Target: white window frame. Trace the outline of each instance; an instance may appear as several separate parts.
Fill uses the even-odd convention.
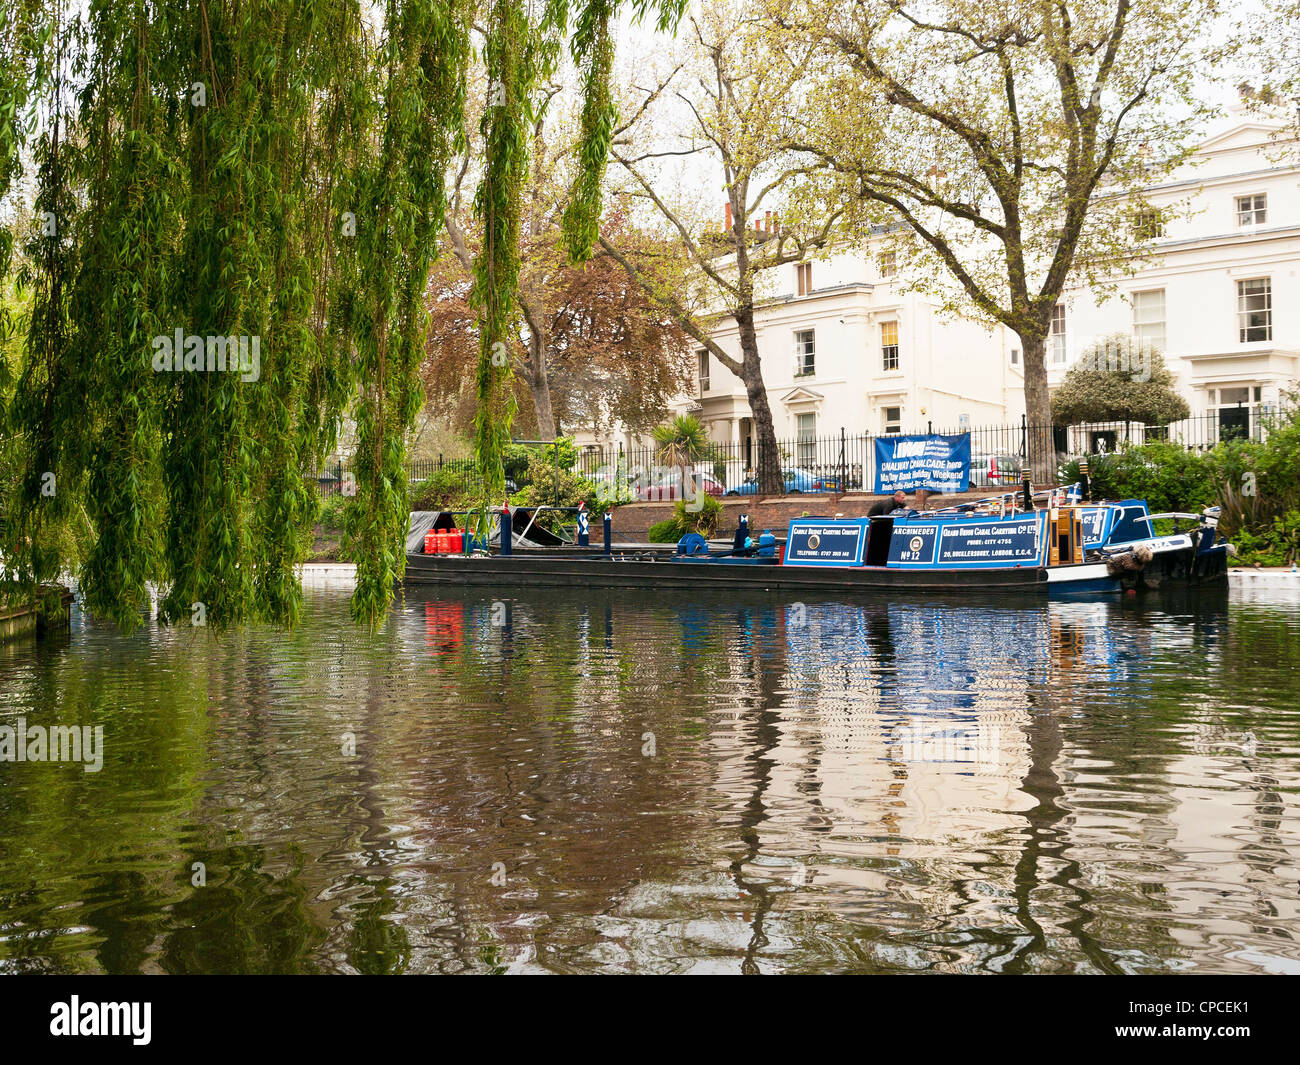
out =
[[[1049,337],[1052,347],[1052,366],[1065,366],[1067,359],[1067,329],[1065,304],[1061,302],[1054,306],[1049,330]]]
[[[816,371],[816,350],[815,329],[794,330],[794,377],[807,377],[814,376]],[[806,343],[802,338],[808,338]]]
[[[902,416],[903,410],[902,405],[882,407],[881,411],[883,431],[884,435],[888,435],[894,433],[901,433],[902,425]],[[897,411],[898,415],[896,419],[891,419],[888,413],[892,410]]]
[[[1271,342],[1273,338],[1271,276],[1236,279],[1238,342],[1243,344]],[[1244,305],[1246,300],[1259,295],[1264,296],[1265,304],[1262,308],[1250,308]],[[1263,326],[1249,324],[1251,316],[1262,312],[1264,316]],[[1262,292],[1245,292],[1243,286],[1262,283],[1264,287]],[[1248,337],[1248,331],[1263,329],[1266,335],[1262,337]]]
[[[1167,341],[1167,289],[1157,288],[1138,290],[1129,294],[1133,315],[1133,335],[1136,340],[1151,342],[1163,353],[1166,349]],[[1140,297],[1152,297],[1159,294],[1159,307],[1160,317],[1144,321],[1141,317],[1142,313],[1149,313],[1149,308],[1144,312],[1139,310]]]
[[[1155,240],[1164,237],[1164,216],[1162,211],[1155,207],[1149,207],[1139,211],[1134,215],[1132,227],[1134,235],[1138,240]]]
[[[897,273],[897,253],[893,251],[881,252],[880,261],[880,272],[882,278],[893,278]]]
[[[1234,196],[1234,204],[1238,228],[1249,228],[1265,224],[1267,220],[1268,204],[1268,197],[1266,192],[1260,192]]]
[[[895,319],[880,322],[880,348],[882,359],[882,372],[890,373],[897,372],[901,369],[901,329],[899,321]],[[894,344],[886,344],[886,328],[893,326]]]
[[[811,464],[815,458],[816,444],[816,412],[805,411],[796,413],[795,420],[796,439],[799,465],[804,466]],[[803,428],[804,419],[810,419],[811,425],[811,431],[806,433]]]
[[[700,395],[710,390],[711,386],[711,356],[708,349],[697,349],[697,378]]]
[[[804,296],[812,293],[812,262],[807,262],[795,263],[795,273],[796,295]]]

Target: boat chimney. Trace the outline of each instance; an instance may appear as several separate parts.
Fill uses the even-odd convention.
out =
[[[1028,511],[1034,510],[1033,503],[1031,472],[1029,465],[1024,465],[1022,469],[1023,508]]]
[[[1079,474],[1081,494],[1081,499],[1085,502],[1091,502],[1089,468],[1089,464],[1086,458],[1082,458],[1079,463]]]

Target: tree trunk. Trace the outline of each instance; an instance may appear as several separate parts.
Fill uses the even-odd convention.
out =
[[[552,440],[556,435],[556,427],[549,388],[549,378],[546,364],[544,339],[534,331],[529,343],[529,385],[535,410],[539,439]]]
[[[1057,481],[1057,473],[1045,361],[1046,346],[1043,336],[1022,334],[1018,335],[1021,341],[1024,369],[1024,392],[1026,412],[1025,458],[1030,466],[1035,487],[1040,488]]]
[[[746,387],[747,395],[758,439],[757,487],[759,495],[785,495],[785,486],[771,412],[762,375],[752,307],[747,307],[735,314],[738,327],[742,359],[742,380]]]

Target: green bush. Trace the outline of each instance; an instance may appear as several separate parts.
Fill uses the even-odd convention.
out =
[[[610,508],[610,503],[602,497],[596,484],[566,468],[557,469],[549,460],[549,456],[536,453],[531,457],[526,475],[527,484],[511,498],[512,505],[574,507],[584,502],[594,526]],[[558,514],[544,512],[538,516],[538,522],[553,532],[559,532],[561,528],[574,526],[576,520],[573,514]]]
[[[686,511],[686,500],[679,500],[674,504],[673,515],[669,518],[650,526],[648,533],[650,541],[656,543],[675,543],[688,533],[696,532],[706,537],[712,536],[716,530],[723,510],[722,504],[713,496],[703,495],[703,507],[697,512]]]
[[[1215,503],[1216,494],[1212,472],[1204,455],[1173,443],[1156,441],[1140,446],[1129,446],[1116,453],[1089,457],[1091,495],[1098,499],[1145,499],[1153,512],[1168,511],[1196,512]],[[1073,483],[1079,479],[1079,459],[1061,466],[1061,483]]]
[[[477,480],[473,471],[449,466],[438,470],[426,480],[412,483],[409,487],[409,505],[411,510],[468,510],[479,503],[475,486]]]
[[[1300,404],[1268,426],[1265,440],[1235,439],[1219,443],[1210,451],[1200,452],[1159,440],[1112,454],[1088,457],[1093,498],[1144,498],[1153,512],[1168,511],[1197,512],[1208,506],[1219,505],[1221,533],[1235,544],[1241,562],[1283,566],[1300,560]],[[1060,467],[1062,484],[1078,480],[1078,459]]]
[[[1225,534],[1236,543],[1241,562],[1282,565],[1297,561],[1297,528],[1300,524],[1300,407],[1296,407],[1271,425],[1264,442],[1238,439],[1220,444],[1205,456],[1222,512],[1220,523]]]
[[[520,490],[530,483],[538,462],[553,468],[558,465],[562,471],[571,470],[577,463],[578,453],[572,437],[559,437],[558,450],[555,444],[532,445],[515,443],[507,444],[503,456],[503,466],[506,479],[513,481]]]

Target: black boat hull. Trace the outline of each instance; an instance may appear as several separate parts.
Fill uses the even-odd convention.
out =
[[[1126,585],[1147,590],[1173,586],[1192,587],[1227,583],[1228,564],[1228,553],[1226,549],[1216,549],[1199,553],[1194,546],[1176,551],[1158,553],[1130,580],[1126,580]]]
[[[924,591],[947,590],[1046,593],[1049,588],[1046,569],[1036,567],[972,570],[911,571],[869,567],[845,568],[632,559],[597,555],[582,557],[533,553],[507,556],[407,555],[405,582],[411,584],[513,587],[601,587],[790,589]]]

